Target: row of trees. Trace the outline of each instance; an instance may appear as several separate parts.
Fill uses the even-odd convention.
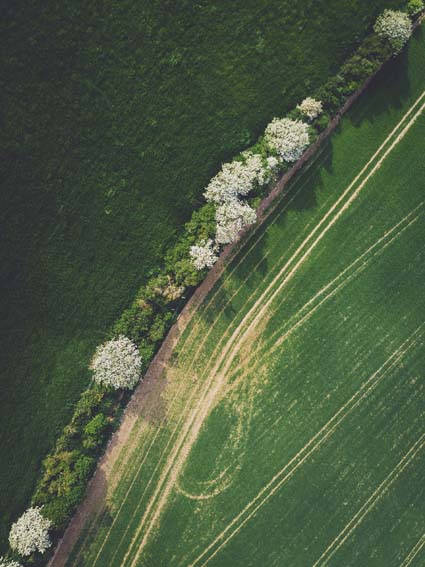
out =
[[[243,228],[256,222],[256,212],[245,199],[255,188],[260,189],[269,184],[277,172],[281,170],[283,165],[291,164],[298,160],[309,145],[314,132],[309,125],[325,111],[323,102],[312,97],[306,97],[295,109],[301,119],[286,118],[274,118],[265,129],[260,153],[244,152],[232,162],[223,164],[221,170],[210,182],[206,189],[204,196],[207,202],[214,204],[216,228],[215,237],[201,240],[190,247],[189,254],[194,267],[198,270],[208,269],[212,267],[217,259],[221,246],[235,241]],[[412,23],[407,13],[399,11],[385,10],[378,18],[374,27],[376,34],[386,39],[394,54],[399,53],[410,37],[412,30]],[[408,7],[409,13],[416,14],[423,6],[422,0],[410,0]]]
[[[286,117],[273,119],[256,144],[229,163],[225,164],[208,185],[204,194],[207,203],[193,214],[177,244],[166,253],[163,271],[142,287],[132,306],[125,311],[112,330],[110,339],[96,349],[91,365],[95,385],[83,393],[75,408],[72,419],[59,438],[53,452],[44,460],[44,470],[33,499],[33,504],[11,527],[9,538],[11,550],[23,557],[45,553],[52,543],[49,531],[64,529],[75,508],[84,496],[85,488],[122,407],[129,398],[124,394],[136,386],[184,301],[186,290],[196,286],[216,261],[221,246],[235,240],[242,228],[256,221],[255,206],[279,173],[286,170],[295,162],[349,96],[390,56],[398,53],[411,36],[412,24],[406,13],[387,10],[377,19],[374,29],[375,33],[367,38],[352,57],[344,64],[336,76],[332,78],[311,97],[306,98]],[[423,0],[410,0],[406,11],[414,18],[424,7]],[[0,558],[0,567],[22,567],[14,558]]]

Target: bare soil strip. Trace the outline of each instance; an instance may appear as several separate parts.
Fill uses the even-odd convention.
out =
[[[270,305],[274,299],[305,262],[313,251],[331,228],[356,199],[366,184],[381,166],[385,159],[405,136],[425,108],[423,103],[405,126],[406,121],[425,97],[425,90],[407,112],[355,178],[302,243],[250,309],[227,342],[223,351],[214,365],[205,386],[205,392],[185,424],[177,442],[172,451],[158,481],[157,487],[148,505],[123,561],[124,565],[132,552],[132,548],[138,540],[143,529],[146,525],[142,539],[130,567],[134,566],[161,514],[175,482],[181,471],[185,461],[213,404],[216,395],[224,382],[226,374],[237,352],[248,336],[253,334],[261,319],[266,315]],[[279,285],[279,279],[288,272]],[[356,186],[365,174],[365,178]],[[290,267],[295,260],[295,266]]]
[[[95,511],[99,511],[99,503],[104,501],[104,486],[107,480],[109,486],[110,472],[119,458],[121,448],[127,443],[136,420],[134,416],[140,414],[143,398],[152,380],[155,380],[162,371],[178,339],[203,300],[221,276],[227,260],[236,253],[238,247],[230,246],[225,250],[216,266],[209,274],[204,282],[199,287],[182,313],[178,321],[169,334],[160,351],[151,366],[142,385],[137,389],[126,413],[119,431],[114,436],[105,454],[100,463],[96,474],[89,486],[87,497],[83,505],[79,508],[64,537],[57,547],[55,554],[48,565],[55,566],[63,566],[68,555],[77,540],[83,526],[87,520]],[[352,97],[347,103],[339,116],[334,119],[329,127],[292,170],[281,179],[267,199],[261,204],[260,216],[263,220],[274,209],[270,206],[281,195],[286,184],[317,150],[323,142],[336,127],[342,115],[367,86],[370,81],[368,81],[363,88]]]
[[[220,316],[225,310],[227,306],[237,294],[244,285],[244,281],[242,281],[239,286],[228,299],[217,314],[214,322],[205,329],[200,327],[197,323],[193,325],[189,333],[183,337],[180,345],[180,350],[195,337],[201,335],[203,337],[195,354],[191,355],[188,368],[184,371],[190,372],[197,361],[202,350],[210,335],[213,331]],[[242,254],[232,269],[225,277],[220,277],[220,274],[216,275],[214,280],[210,287],[206,290],[205,294],[208,294],[208,300],[198,307],[197,318],[201,317],[203,312],[212,302],[239,265],[243,262],[246,257],[263,237],[265,233],[263,231],[255,240],[249,248]],[[119,508],[99,550],[94,561],[96,563],[105,545],[122,509],[126,502],[146,460],[158,437],[162,427],[168,419],[166,415],[161,422],[134,477]],[[155,468],[143,494],[145,494],[151,483],[160,464],[181,424],[185,414],[183,412],[180,419],[171,435],[158,460],[157,466]],[[297,189],[294,193],[285,203],[270,225],[274,224],[286,211],[309,179],[307,178]],[[174,402],[178,400],[184,386],[176,392],[171,401],[169,413],[171,413],[174,406]],[[220,350],[221,346],[226,340],[228,334],[224,334],[216,348],[217,353]],[[303,170],[304,174],[309,171],[312,165],[317,163],[317,157]],[[268,251],[259,261],[257,267],[269,255]],[[211,294],[209,291],[215,284],[215,278],[219,283]],[[72,565],[75,565],[81,553],[77,553]],[[104,507],[97,512],[96,518],[98,518],[105,507]],[[129,526],[122,535],[121,540],[124,538],[129,528]],[[196,392],[194,389],[193,394],[189,401],[195,396]],[[142,436],[144,430],[142,426],[142,431],[137,438]],[[88,530],[86,536],[87,538],[91,530]],[[255,226],[260,229],[261,224]],[[137,513],[137,508],[132,517]],[[164,362],[163,368],[167,367]],[[95,529],[95,522],[92,527]],[[143,496],[140,503],[142,504]],[[256,295],[254,291],[252,295]],[[137,443],[133,445],[136,447]]]

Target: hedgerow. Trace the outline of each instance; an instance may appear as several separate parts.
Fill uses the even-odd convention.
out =
[[[394,52],[394,44],[384,33],[373,33],[365,39],[353,55],[347,59],[337,74],[283,118],[273,120],[267,132],[250,148],[238,156],[229,164],[224,164],[205,191],[207,202],[193,213],[177,243],[165,253],[162,267],[139,291],[132,305],[124,311],[109,333],[110,345],[126,339],[137,351],[138,363],[124,382],[103,379],[93,383],[81,396],[75,407],[71,421],[63,430],[53,450],[43,461],[42,473],[32,500],[32,505],[43,510],[43,516],[54,530],[53,537],[57,537],[68,523],[77,506],[83,499],[87,484],[130,396],[129,392],[115,388],[133,387],[150,363],[170,327],[195,288],[204,278],[207,271],[217,259],[217,245],[236,240],[240,228],[255,221],[255,210],[261,198],[266,195],[277,174],[287,171],[291,165],[328,125],[330,120],[347,100]],[[424,7],[419,0],[409,0],[409,13],[415,14]],[[293,144],[290,148],[287,141],[278,139],[289,130]],[[33,544],[31,553],[38,549]]]

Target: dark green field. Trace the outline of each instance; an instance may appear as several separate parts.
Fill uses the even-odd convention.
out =
[[[188,326],[157,388],[146,387],[140,414],[106,481],[106,496],[89,519],[67,565],[74,567],[158,567],[282,567],[421,567],[425,560],[424,482],[425,451],[424,400],[425,327],[424,264],[425,212],[425,35],[419,29],[405,54],[390,63],[342,121],[340,129],[322,149],[309,168],[301,172],[268,220],[249,238]]]
[[[223,2],[120,1],[61,3],[17,0],[2,7],[1,92],[1,279],[0,314],[2,342],[0,425],[0,550],[11,522],[27,504],[42,457],[71,413],[73,402],[90,377],[85,367],[95,346],[156,265],[168,243],[173,242],[181,226],[200,199],[203,187],[222,161],[252,141],[272,116],[280,114],[326,79],[369,28],[377,13],[390,2],[375,0],[368,3],[336,0],[293,2],[276,0]]]

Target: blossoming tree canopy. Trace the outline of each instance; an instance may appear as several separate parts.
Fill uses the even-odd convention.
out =
[[[129,339],[121,335],[118,338],[107,342],[101,345],[97,348],[92,362],[91,367],[94,372],[94,378],[97,383],[112,387],[115,389],[132,389],[140,379],[142,366],[142,362],[137,346]]]
[[[216,211],[216,222],[217,226],[216,231],[216,239],[219,244],[225,244],[230,243],[236,240],[239,232],[245,227],[256,222],[256,212],[246,203],[242,202],[238,199],[234,199],[219,206]]]
[[[412,24],[407,14],[401,11],[385,10],[377,19],[373,30],[378,34],[388,39],[396,54],[398,53],[408,41],[412,33]]]
[[[204,194],[207,201],[219,204],[234,199],[239,196],[246,196],[254,187],[257,184],[261,186],[269,179],[270,175],[269,169],[265,166],[261,155],[248,152],[242,153],[242,161],[237,160],[223,164],[221,171],[212,179],[208,185]]]
[[[320,115],[323,111],[323,107],[322,102],[315,99],[311,97],[306,97],[296,108],[305,116],[309,119],[312,120]]]
[[[9,560],[3,557],[0,557],[0,567],[22,567],[22,565],[16,561],[12,560]]]
[[[51,526],[51,521],[43,516],[40,507],[33,507],[26,510],[18,520],[12,526],[9,535],[9,542],[12,549],[23,556],[28,556],[37,551],[43,553],[50,547],[51,543],[48,532]]]
[[[282,159],[287,162],[294,162],[298,160],[309,144],[309,126],[302,121],[285,118],[279,119],[275,117],[265,130],[265,139],[272,150],[275,150]]]
[[[218,258],[217,253],[217,247],[211,239],[206,240],[208,241],[203,240],[197,245],[191,246],[190,251],[190,256],[192,260],[194,266],[197,270],[201,270],[205,268],[211,268],[214,264]]]

